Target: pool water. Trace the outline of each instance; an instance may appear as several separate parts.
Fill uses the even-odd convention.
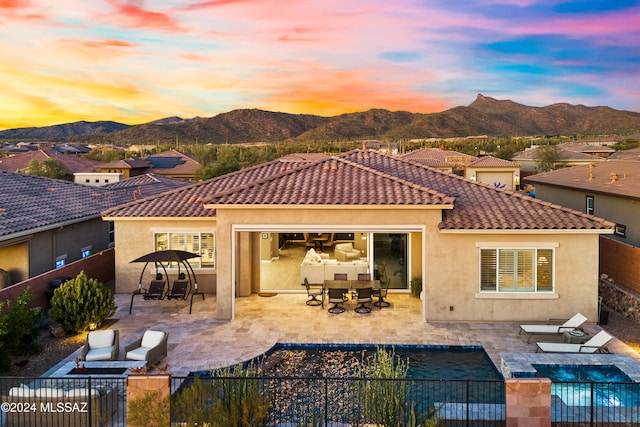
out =
[[[592,402],[595,407],[635,407],[640,406],[640,389],[637,384],[634,384],[632,379],[615,365],[534,365],[537,377],[551,379],[552,385],[551,393],[559,398],[566,406],[591,406]]]
[[[537,371],[536,376],[542,378],[549,378],[553,382],[590,382],[607,383],[612,382],[616,383],[633,382],[631,378],[627,375],[615,365],[534,365],[532,365]]]
[[[280,377],[296,376],[303,377],[337,377],[341,378],[354,376],[362,360],[372,356],[376,350],[376,346],[358,345],[346,345],[342,346],[324,345],[277,344],[263,356],[260,357],[265,375]],[[467,347],[441,347],[410,345],[399,345],[392,347],[384,347],[389,351],[393,350],[396,357],[403,361],[408,361],[409,368],[407,374],[408,379],[451,380],[500,380],[504,378],[495,367],[482,347],[473,346]]]

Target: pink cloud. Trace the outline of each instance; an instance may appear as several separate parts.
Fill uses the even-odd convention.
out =
[[[166,13],[152,11],[143,7],[141,0],[128,0],[123,1],[115,0],[108,0],[108,3],[116,9],[118,14],[117,19],[119,23],[129,27],[153,29],[165,31],[184,31],[176,20]]]

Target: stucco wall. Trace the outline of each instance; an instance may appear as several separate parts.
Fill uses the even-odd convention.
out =
[[[596,193],[584,190],[575,190],[540,184],[535,183],[536,195],[538,199],[547,201],[574,209],[582,212],[586,212],[586,195],[594,196],[594,215],[616,223],[626,225],[626,239],[615,235],[610,235],[611,238],[636,246],[640,246],[640,225],[638,221],[640,217],[640,203],[636,200]]]
[[[148,220],[144,219],[128,221],[115,221],[115,231],[116,293],[129,293],[137,289],[140,276],[145,263],[131,263],[132,260],[155,250],[153,237],[155,232],[216,232],[216,220],[191,220],[184,218],[166,218],[161,220]],[[216,272],[212,269],[196,269],[198,288],[203,293],[216,293]],[[152,265],[146,268],[143,286],[148,283],[155,272]]]
[[[427,260],[424,287],[426,294],[426,317],[430,320],[465,321],[544,321],[550,318],[569,317],[580,311],[592,321],[597,321],[598,273],[598,235],[542,234],[515,235],[485,234],[467,235],[439,233],[430,228],[427,249]],[[526,293],[504,295],[479,293],[479,262],[480,246],[497,243],[502,247],[539,247],[543,245],[555,245],[555,291],[552,295],[530,294]]]

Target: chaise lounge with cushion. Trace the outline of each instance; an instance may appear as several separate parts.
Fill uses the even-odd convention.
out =
[[[537,352],[541,351],[549,353],[586,353],[607,352],[604,346],[610,341],[613,337],[603,330],[595,335],[583,344],[550,342],[537,342]]]
[[[526,324],[520,325],[520,329],[519,334],[523,333],[523,332],[529,335],[528,341],[530,343],[531,335],[538,334],[545,334],[549,335],[562,334],[566,332],[572,331],[582,326],[588,319],[580,313],[578,313],[560,325]]]

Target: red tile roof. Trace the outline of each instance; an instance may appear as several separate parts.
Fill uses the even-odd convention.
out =
[[[215,209],[205,209],[204,202],[216,205],[249,205],[253,204],[272,205],[325,205],[329,204],[360,205],[447,205],[454,201],[454,209],[443,211],[443,220],[439,228],[447,230],[522,230],[565,229],[599,230],[612,229],[614,225],[602,219],[508,191],[501,190],[427,167],[419,163],[371,151],[363,152],[358,150],[309,164],[298,165],[277,160],[206,181],[103,212],[105,218],[131,217],[215,217]]]
[[[491,156],[484,156],[472,161],[469,165],[469,167],[476,168],[497,168],[504,167],[515,168],[519,168],[522,166],[515,162],[510,161],[498,158]]]
[[[97,170],[101,167],[102,162],[84,158],[84,157],[41,150],[36,150],[0,158],[0,170],[8,172],[17,172],[26,169],[32,160],[37,160],[42,162],[48,159],[56,159],[65,165],[70,174],[78,172],[92,172]]]

